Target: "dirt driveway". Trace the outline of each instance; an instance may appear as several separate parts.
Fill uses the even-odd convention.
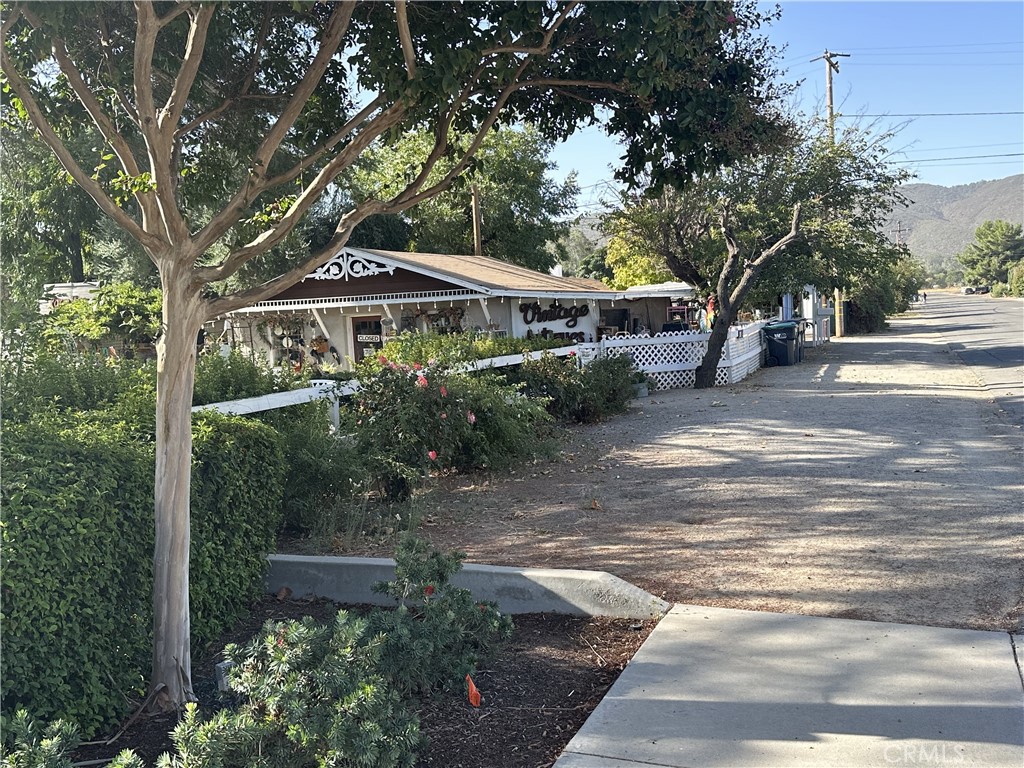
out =
[[[629,413],[604,424],[572,430],[563,456],[551,462],[491,477],[451,478],[426,499],[434,521],[421,530],[438,545],[466,550],[472,563],[604,569],[674,602],[967,628],[1019,630],[1024,608],[1024,537],[1021,432],[1003,419],[973,373],[955,358],[924,312],[896,319],[887,333],[837,340],[808,352],[803,365],[762,370],[740,385],[708,391],[672,390],[635,402]]]

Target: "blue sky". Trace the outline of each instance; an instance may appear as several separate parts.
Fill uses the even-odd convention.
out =
[[[811,60],[827,50],[851,55],[838,60],[840,69],[833,82],[836,112],[842,115],[887,115],[878,119],[878,127],[901,129],[891,145],[900,160],[919,175],[914,181],[949,186],[999,178],[1024,172],[1024,20],[1024,2],[840,2],[781,2],[783,17],[768,29],[769,38],[783,50],[781,61],[790,81],[802,81],[796,97],[798,108],[809,113],[825,113],[825,63]],[[596,204],[620,152],[598,126],[584,130],[554,150],[551,159],[560,166],[555,178],[576,169],[581,187],[581,213]],[[978,112],[1014,112],[1008,115],[933,115],[937,113],[974,113]]]

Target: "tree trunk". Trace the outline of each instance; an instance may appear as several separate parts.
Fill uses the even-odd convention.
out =
[[[734,319],[735,310],[730,307],[729,312],[723,311],[716,317],[708,343],[708,348],[699,366],[695,372],[694,388],[699,389],[711,388],[715,386],[717,371],[728,337],[728,331]]]
[[[186,269],[171,265],[161,267],[163,294],[163,329],[157,344],[157,373],[154,586],[153,596],[154,622],[153,668],[150,684],[154,707],[162,711],[174,710],[195,699],[191,678],[189,594],[190,515],[190,491],[192,448],[191,413],[196,357],[196,337],[204,319],[202,300]]]
[[[84,282],[85,278],[82,237],[80,231],[75,230],[68,233],[67,249],[67,253],[70,271],[70,278],[71,282]]]

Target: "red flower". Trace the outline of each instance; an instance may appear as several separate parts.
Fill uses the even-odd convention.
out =
[[[440,393],[442,397],[446,397],[448,393],[446,387],[442,386],[440,388]]]
[[[423,367],[423,365],[417,362],[413,364],[414,371],[415,370],[421,370]]]
[[[417,377],[416,385],[420,387],[424,388],[428,387],[428,382],[426,378],[421,375]]]
[[[424,587],[424,592],[425,596],[429,597],[433,595],[435,591],[435,587],[429,584]]]
[[[577,355],[578,354],[574,351],[570,351],[568,354],[568,357],[576,357]]]
[[[383,365],[388,363],[387,357],[382,354],[377,357],[379,363]]]
[[[430,459],[430,460],[434,461],[437,459],[438,455],[436,451],[434,450],[430,450],[427,455]]]

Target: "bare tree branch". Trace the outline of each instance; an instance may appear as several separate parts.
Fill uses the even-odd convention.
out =
[[[22,16],[25,9],[20,6],[15,6],[11,13],[0,24],[0,40],[5,40],[7,37],[10,30],[13,26]]]
[[[633,93],[628,88],[611,83],[596,81],[568,80],[549,78],[523,81],[517,85],[519,89],[534,87],[573,88],[591,88],[596,90],[611,91],[627,94]]]
[[[216,6],[211,4],[201,6],[197,13],[191,14],[190,28],[182,65],[179,70],[167,101],[158,118],[158,126],[162,132],[172,127],[172,135],[176,130],[186,104],[203,56],[208,31]]]
[[[800,220],[802,207],[802,203],[796,203],[793,209],[793,213],[790,230],[769,248],[762,252],[761,256],[754,260],[753,264],[756,266],[768,261],[791,244],[800,235]]]
[[[263,190],[267,188],[266,174],[270,161],[321,79],[336,51],[348,27],[354,8],[354,2],[349,1],[335,5],[320,46],[306,73],[296,87],[288,104],[279,116],[253,157],[248,177],[216,216],[212,218],[194,238],[201,252],[205,251],[233,225],[237,222],[247,206]]]
[[[124,171],[131,176],[139,176],[140,170],[133,152],[110,118],[105,112],[68,53],[65,42],[61,38],[53,37],[51,48],[61,70],[65,75],[76,96],[83,105],[106,142],[110,144]],[[37,17],[26,11],[25,17],[38,29],[42,26]],[[139,205],[145,205],[140,196]]]
[[[404,106],[395,104],[375,118],[366,128],[320,171],[317,175],[301,192],[294,203],[276,224],[263,232],[249,243],[234,251],[218,265],[199,268],[195,271],[199,278],[206,282],[223,280],[235,273],[245,262],[279,244],[294,228],[327,186],[338,174],[351,165],[376,138],[399,123],[405,112]]]
[[[411,34],[408,22],[407,9],[407,0],[396,0],[396,4],[395,8],[400,42],[406,67],[408,79],[411,80],[415,78],[416,74],[415,52],[412,41]]]
[[[135,5],[137,17],[134,56],[134,84],[137,108],[140,121],[140,129],[149,139],[149,133],[156,128],[156,118],[152,84],[152,57],[159,28],[159,24],[151,3],[144,0],[136,0]]]
[[[135,124],[139,124],[138,113],[134,106],[127,98],[123,90],[115,85],[118,79],[112,56],[112,45],[105,15],[101,13],[97,15],[98,19],[101,51],[101,55],[107,70],[110,82],[118,101],[125,113]]]
[[[254,80],[260,64],[262,51],[269,33],[271,18],[270,6],[266,5],[264,9],[264,13],[250,60],[250,65],[242,80],[237,93],[233,97],[225,99],[220,105],[196,117],[183,126],[179,127],[175,134],[175,140],[179,140],[200,125],[215,118],[235,104],[248,98],[261,99],[261,98],[276,99],[281,97],[273,95],[248,96],[248,91]]]
[[[0,67],[6,76],[11,87],[22,102],[33,124],[40,133],[42,138],[50,148],[66,170],[108,216],[146,249],[157,249],[163,245],[162,241],[154,235],[147,232],[123,210],[110,199],[99,183],[83,170],[49,124],[36,101],[27,83],[10,60],[5,48],[0,45]]]
[[[372,215],[383,212],[383,204],[378,201],[367,201],[344,215],[339,222],[334,235],[326,245],[288,272],[257,287],[212,300],[208,304],[208,318],[217,317],[239,308],[249,306],[276,294],[302,279],[339,251],[345,245],[352,231],[359,222]]]
[[[351,133],[375,111],[379,108],[384,101],[383,96],[378,96],[347,122],[333,135],[320,146],[287,171],[267,180],[266,185],[268,189],[288,183],[292,181],[318,162],[330,151],[347,136]]]
[[[155,107],[153,85],[153,56],[161,26],[152,4],[146,0],[135,0],[136,20],[136,37],[133,57],[134,71],[134,86],[140,129],[147,147],[150,160],[150,177],[155,186],[156,203],[159,209],[159,220],[154,216],[151,210],[143,210],[142,228],[152,232],[160,231],[167,242],[184,242],[188,237],[188,228],[179,210],[175,196],[176,180],[172,178],[171,167],[158,165],[157,160],[163,157],[168,163],[173,154],[173,140],[170,134],[161,131]]]
[[[187,1],[180,0],[165,16],[156,18],[161,29],[174,21],[177,17],[192,10],[195,4]]]

